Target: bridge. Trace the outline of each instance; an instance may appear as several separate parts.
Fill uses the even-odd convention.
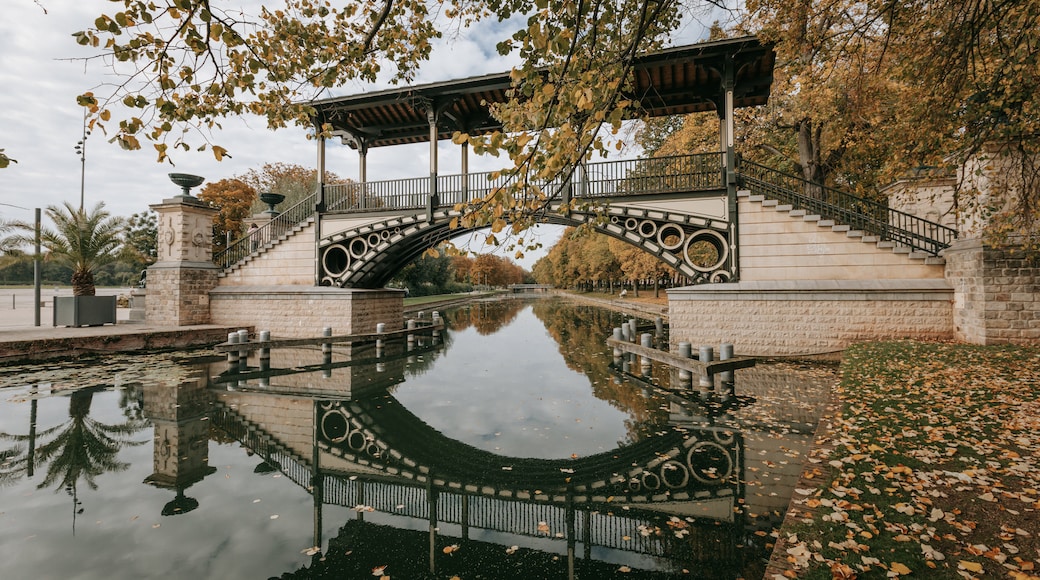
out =
[[[1035,311],[1024,307],[1014,324],[996,322],[984,292],[977,289],[980,247],[960,244],[967,252],[951,252],[959,234],[955,228],[740,158],[734,150],[733,110],[766,103],[772,79],[773,49],[751,37],[674,48],[636,58],[626,96],[640,103],[639,115],[650,116],[716,111],[720,122],[719,152],[597,162],[582,161],[562,171],[559,178],[527,185],[527,192],[545,201],[544,222],[587,227],[635,246],[661,260],[689,282],[687,287],[668,291],[672,339],[700,343],[734,342],[742,355],[835,353],[854,341],[912,337],[930,339],[996,336],[1029,337]],[[214,257],[177,226],[179,213],[210,211],[175,199],[154,208],[174,215],[160,219],[160,229],[173,228],[148,279],[170,313],[150,310],[148,316],[172,325],[211,323],[269,328],[278,336],[314,336],[331,321],[341,333],[371,332],[377,322],[400,326],[401,296],[383,286],[398,270],[429,248],[469,230],[458,225],[466,203],[482,200],[516,182],[509,172],[471,173],[464,144],[460,174],[443,174],[437,164],[437,142],[458,131],[476,134],[498,129],[488,106],[505,99],[509,75],[488,76],[316,101],[314,120],[359,152],[359,183],[319,183],[316,192]],[[430,142],[430,176],[383,181],[367,179],[366,157],[370,147]],[[325,176],[325,138],[318,140],[319,175]],[[199,235],[205,240],[206,219],[191,216]],[[176,299],[185,287],[199,296]],[[954,270],[945,268],[948,256],[957,257]],[[196,274],[209,281],[204,284],[189,281]]]

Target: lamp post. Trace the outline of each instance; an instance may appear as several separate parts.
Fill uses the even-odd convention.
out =
[[[85,148],[87,139],[90,134],[90,132],[87,127],[87,111],[84,109],[83,131],[81,140],[76,144],[75,149],[76,153],[80,156],[81,166],[81,185],[80,212],[82,212],[84,208],[85,165]]]
[[[41,208],[35,208],[34,233],[35,250],[34,257],[34,326],[39,327],[41,324],[41,235]],[[2,205],[22,209],[27,211],[30,209],[25,207],[4,203],[0,203]]]

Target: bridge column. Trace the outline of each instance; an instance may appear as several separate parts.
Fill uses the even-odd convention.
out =
[[[438,112],[434,103],[429,103],[426,110],[429,127],[430,153],[430,193],[427,203],[427,222],[432,224],[434,220],[433,215],[435,209],[439,204],[439,196],[437,187],[438,165]]]
[[[178,196],[150,206],[158,215],[158,227],[157,262],[148,268],[147,280],[149,299],[146,303],[146,319],[148,323],[163,326],[181,326],[209,324],[211,320],[209,292],[216,287],[219,268],[212,261],[212,218],[219,211],[193,197]]]

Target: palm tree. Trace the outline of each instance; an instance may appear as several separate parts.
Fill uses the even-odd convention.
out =
[[[106,265],[118,260],[124,219],[110,216],[104,209],[104,202],[99,202],[89,212],[73,207],[68,201],[61,206],[48,206],[45,212],[54,225],[54,229],[42,228],[40,233],[42,246],[46,249],[45,259],[55,260],[73,269],[72,284],[74,296],[91,296],[95,294],[94,272]],[[34,225],[20,222],[16,225],[20,230],[33,231]],[[14,237],[18,243],[32,243],[28,235]]]

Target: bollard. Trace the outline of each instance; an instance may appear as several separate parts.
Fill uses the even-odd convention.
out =
[[[332,342],[322,342],[322,354],[331,354],[332,348]],[[332,336],[332,328],[328,326],[323,328],[322,337],[328,338]]]
[[[705,368],[700,375],[699,385],[702,391],[711,390],[714,388],[714,378]],[[709,363],[713,361],[713,348],[710,346],[700,346],[698,360],[702,363]]]
[[[621,328],[622,340],[626,342],[630,342],[629,333],[629,326],[627,323],[623,323]]]
[[[227,362],[229,366],[233,365],[237,366],[239,355],[238,350],[229,350],[227,353]],[[238,343],[238,332],[232,332],[227,334],[227,342],[230,346]]]
[[[377,323],[376,328],[376,332],[380,334],[385,333],[385,323]],[[376,342],[377,356],[381,356],[379,352],[383,346],[383,341],[381,338],[377,338]]]
[[[678,356],[685,358],[692,358],[692,345],[688,342],[678,342]],[[692,374],[687,370],[680,369],[679,372],[679,380],[681,386],[692,386]]]
[[[617,341],[625,340],[624,339],[623,329],[620,327],[615,327],[613,330],[612,338]],[[613,348],[613,355],[616,359],[622,355],[622,350],[618,347]]]
[[[406,325],[406,329],[409,331],[414,331],[416,328],[416,321],[413,319],[408,319]],[[411,332],[409,332],[406,339],[409,344],[414,343],[415,339],[415,335]]]
[[[629,327],[629,338],[632,343],[636,342],[638,334],[637,321],[634,317],[628,321]]]
[[[261,372],[266,372],[270,370],[270,365],[271,351],[270,347],[266,345],[262,345],[259,350],[259,366]],[[266,330],[261,330],[258,335],[258,341],[261,343],[270,343],[270,331]],[[266,380],[261,378],[261,385],[266,387]]]
[[[731,370],[720,372],[720,385],[723,392],[723,396],[724,400],[730,400],[735,394],[735,387],[734,372]],[[732,343],[721,343],[719,351],[719,360],[728,360],[734,358],[734,348]]]
[[[648,376],[651,374],[652,362],[649,357],[643,356],[640,360],[640,365],[643,376]],[[652,348],[652,335],[649,333],[643,333],[640,337],[641,346],[648,348]]]
[[[249,335],[248,330],[241,329],[237,331],[238,337],[238,343],[243,345],[249,343]],[[241,365],[244,365],[248,359],[249,350],[244,348],[239,350],[239,361]]]
[[[425,312],[423,311],[419,311],[418,314],[417,318],[420,320],[423,320],[425,316]]]
[[[655,336],[659,339],[663,337],[663,317],[655,317]]]

